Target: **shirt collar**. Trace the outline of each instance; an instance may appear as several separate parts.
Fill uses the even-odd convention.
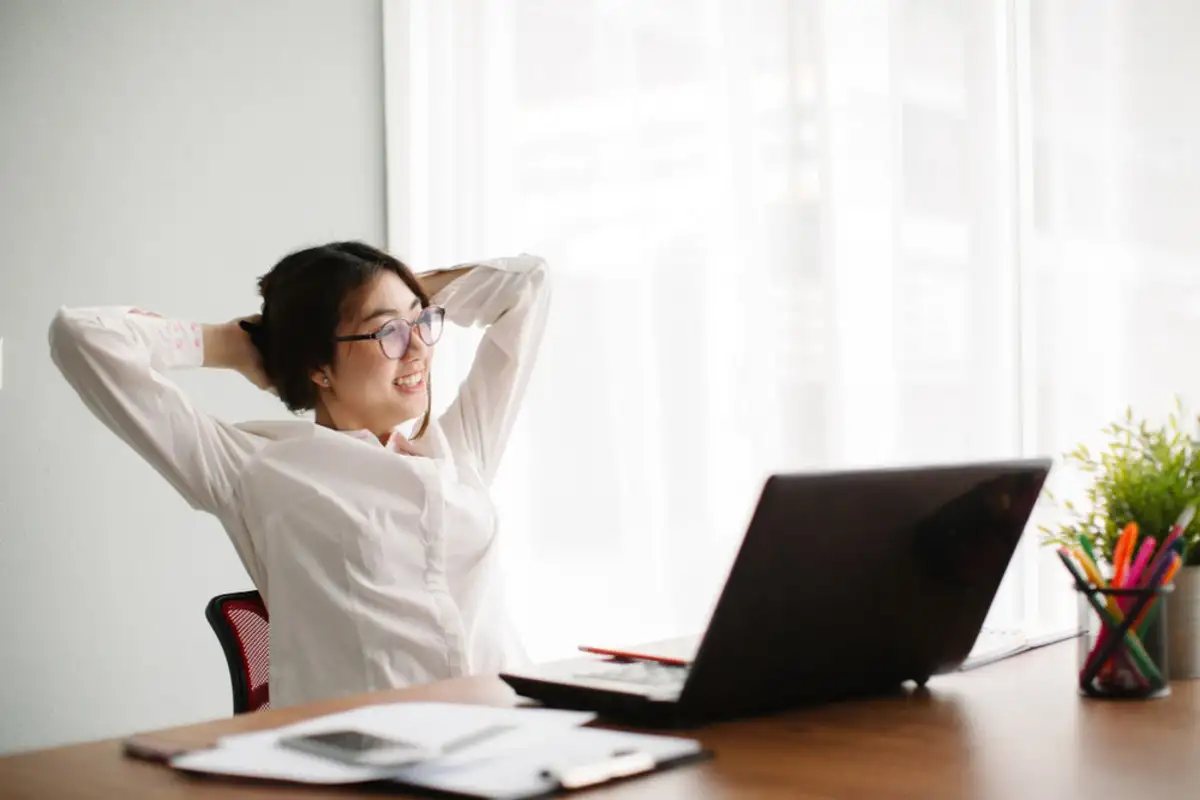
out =
[[[381,442],[379,438],[369,430],[363,429],[344,431],[340,431],[346,435],[359,440],[372,443],[390,450],[394,450],[392,443],[399,437],[406,437],[403,428],[403,424],[394,427],[391,432],[386,442]]]

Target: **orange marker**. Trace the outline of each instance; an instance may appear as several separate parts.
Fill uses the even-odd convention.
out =
[[[1164,577],[1161,586],[1169,586],[1182,564],[1182,560],[1177,553],[1173,558],[1173,562]]]
[[[1138,533],[1138,527],[1136,522],[1130,522],[1125,526],[1114,551],[1113,565],[1114,571],[1112,585],[1118,587],[1123,586],[1128,573]]]

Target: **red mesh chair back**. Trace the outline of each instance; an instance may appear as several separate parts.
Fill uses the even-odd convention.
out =
[[[269,708],[269,615],[260,594],[256,590],[216,596],[208,604],[204,613],[222,647],[230,674],[234,713],[239,714]]]

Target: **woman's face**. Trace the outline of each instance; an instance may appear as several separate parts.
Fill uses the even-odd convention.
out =
[[[395,273],[384,271],[362,290],[344,311],[337,332],[337,337],[360,336],[384,332],[389,334],[384,341],[369,339],[337,342],[333,364],[313,374],[322,401],[335,427],[344,430],[364,429],[382,435],[399,424],[422,416],[427,408],[429,371],[433,350],[415,329],[422,308],[420,300]],[[407,348],[401,351],[406,333],[408,340]]]

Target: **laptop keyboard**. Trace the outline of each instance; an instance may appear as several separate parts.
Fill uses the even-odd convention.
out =
[[[603,664],[577,672],[576,677],[630,684],[635,684],[656,689],[681,689],[687,676],[688,668],[651,662],[633,662],[629,663]]]

